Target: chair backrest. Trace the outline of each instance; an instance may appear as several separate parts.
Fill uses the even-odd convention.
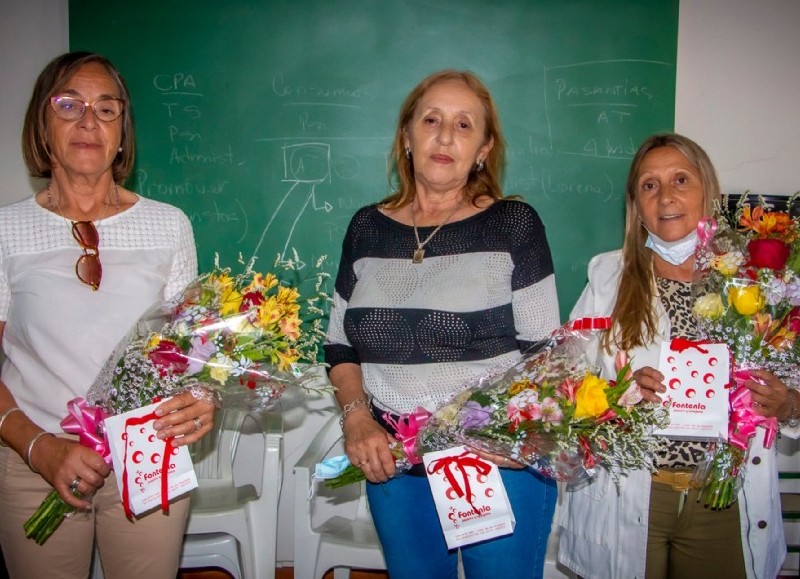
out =
[[[215,414],[215,420],[214,429],[208,435],[191,445],[190,450],[198,482],[201,487],[221,487],[234,486],[233,475],[233,465],[243,423],[247,416],[246,412],[233,409],[222,409]]]

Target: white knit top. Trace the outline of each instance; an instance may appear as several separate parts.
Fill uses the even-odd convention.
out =
[[[66,403],[76,396],[84,396],[108,356],[142,314],[149,308],[183,289],[197,275],[197,259],[191,225],[185,214],[173,206],[140,197],[136,204],[124,212],[95,223],[99,234],[99,252],[103,273],[99,291],[94,291],[77,279],[74,265],[83,252],[73,237],[69,220],[40,207],[32,197],[0,209],[0,320],[6,322],[2,344],[6,358],[2,370],[2,380],[15,398],[17,405],[36,423],[49,432],[60,432],[59,422],[66,415]]]

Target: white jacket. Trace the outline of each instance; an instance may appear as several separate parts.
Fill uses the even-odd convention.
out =
[[[591,483],[577,490],[566,490],[560,494],[563,502],[559,507],[558,523],[560,527],[559,561],[584,578],[644,579],[651,476],[648,470],[639,470],[622,477],[619,490],[606,471],[601,468]],[[743,486],[738,496],[744,557],[748,579],[774,579],[778,574],[786,553],[780,505],[775,444],[770,450],[763,447],[763,428],[751,441],[750,454]],[[610,316],[616,297],[622,265],[621,250],[594,256],[588,267],[588,284],[572,312],[572,318],[590,315]],[[658,330],[653,345],[630,352],[634,369],[644,366],[657,367],[661,342],[670,339],[670,322],[657,297],[653,304],[658,314]],[[605,355],[602,360],[604,377],[614,377],[613,357]],[[784,427],[781,432],[794,438],[800,437],[800,429]]]

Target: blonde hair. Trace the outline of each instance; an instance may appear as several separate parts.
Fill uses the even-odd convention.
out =
[[[657,316],[652,304],[656,293],[652,254],[645,246],[648,234],[645,228],[635,202],[640,169],[645,156],[653,150],[663,147],[671,147],[683,154],[695,167],[699,173],[704,195],[703,206],[704,215],[711,215],[714,201],[720,199],[721,195],[717,174],[706,152],[692,140],[679,134],[666,133],[650,136],[639,148],[631,164],[626,184],[626,213],[625,236],[622,250],[623,264],[617,298],[611,315],[614,329],[604,337],[604,348],[610,352],[613,348],[627,351],[648,344],[654,339],[657,328]]]
[[[56,96],[84,64],[97,63],[102,66],[117,85],[121,97],[125,102],[122,117],[121,145],[122,150],[115,158],[111,165],[115,183],[122,184],[127,179],[134,165],[135,153],[134,130],[129,91],[120,73],[108,59],[96,53],[84,52],[70,52],[57,57],[48,64],[38,77],[26,112],[22,134],[22,152],[25,163],[31,176],[39,178],[50,178],[52,174],[52,159],[46,136],[47,126],[47,117],[46,112],[51,97]]]
[[[381,202],[388,208],[395,209],[411,203],[416,193],[414,177],[413,158],[407,158],[405,152],[405,132],[411,122],[419,102],[427,91],[435,84],[448,81],[459,81],[465,83],[481,102],[484,108],[485,120],[484,143],[493,138],[493,145],[484,161],[484,168],[480,171],[472,170],[469,175],[464,194],[467,201],[474,203],[477,198],[484,196],[499,199],[503,197],[500,186],[505,165],[505,141],[502,134],[497,109],[489,91],[479,78],[469,71],[444,70],[432,74],[421,81],[407,96],[400,109],[393,146],[390,152],[390,169],[389,174],[390,184],[393,188],[392,176],[396,174],[398,186],[395,192]]]

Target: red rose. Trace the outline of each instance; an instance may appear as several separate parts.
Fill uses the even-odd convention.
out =
[[[748,251],[750,256],[749,265],[759,268],[767,268],[775,270],[780,270],[784,268],[790,253],[790,248],[786,243],[778,239],[754,239],[749,241],[748,246]]]
[[[152,351],[149,352],[148,356],[150,360],[158,369],[159,373],[162,377],[171,374],[181,374],[185,372],[189,365],[188,359],[177,344],[167,340],[161,340]]]
[[[244,294],[240,307],[240,312],[246,312],[259,306],[264,301],[264,297],[261,293],[257,292],[249,292]]]
[[[800,334],[800,307],[794,306],[787,315],[784,322],[785,327],[790,331],[795,333]]]

